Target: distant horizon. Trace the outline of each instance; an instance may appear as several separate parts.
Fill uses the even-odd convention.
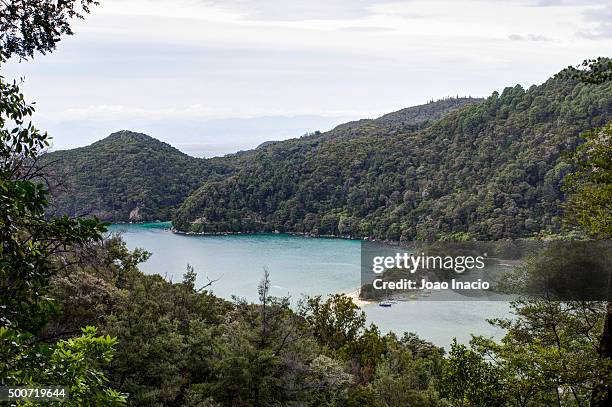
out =
[[[385,115],[413,107],[424,106],[428,104],[448,99],[478,99],[485,100],[487,97],[469,96],[449,96],[411,106],[407,106],[390,112],[386,112],[375,117],[365,117],[343,120],[336,123],[327,128],[319,128],[312,130],[307,130],[295,135],[291,135],[274,139],[264,139],[256,144],[251,146],[243,145],[243,147],[234,150],[230,150],[225,146],[221,153],[215,155],[210,153],[215,151],[215,145],[208,144],[188,143],[177,142],[156,136],[155,130],[151,128],[151,132],[133,128],[128,128],[116,129],[108,132],[100,138],[85,144],[63,147],[56,147],[53,143],[49,151],[63,151],[77,148],[86,147],[92,144],[105,139],[114,134],[126,131],[134,133],[144,134],[159,141],[165,142],[183,153],[196,158],[210,158],[221,157],[241,152],[256,149],[261,143],[282,141],[299,138],[307,134],[319,131],[323,133],[332,130],[338,126],[355,121],[364,120],[375,120]],[[276,117],[241,118],[238,120],[256,120],[277,119],[281,118],[292,122],[299,118],[302,122],[305,120],[317,119],[310,116],[280,116]],[[54,134],[50,134],[52,138]]]
[[[595,0],[329,0],[297,1],[257,0],[104,0],[83,20],[74,21],[74,36],[64,37],[53,53],[20,63],[14,60],[4,66],[6,79],[26,78],[22,87],[28,100],[37,102],[36,124],[54,136],[56,149],[88,145],[117,128],[132,128],[151,133],[162,140],[197,147],[193,152],[202,155],[220,155],[271,140],[284,139],[357,119],[372,117],[450,95],[488,95],[507,86],[539,84],[565,67],[579,64],[584,59],[607,55],[612,47],[612,5]]]

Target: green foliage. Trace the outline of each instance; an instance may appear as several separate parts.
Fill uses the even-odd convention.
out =
[[[420,339],[413,334],[405,334],[399,340],[395,335],[391,334],[385,337],[386,350],[377,367],[372,386],[376,393],[379,400],[383,402],[385,406],[393,407],[414,406],[442,406],[447,404],[439,396],[440,378],[442,370],[444,351],[440,348],[436,348],[432,344]]]
[[[58,184],[54,190],[52,201],[58,213],[74,216],[89,214],[106,220],[127,221],[170,220],[174,212],[187,197],[205,181],[222,180],[221,176],[235,173],[257,150],[253,150],[230,156],[206,160],[190,157],[167,145],[143,134],[123,131],[111,135],[105,139],[84,148],[49,153],[44,159]],[[307,145],[313,140],[351,139],[369,135],[382,133],[395,122],[416,129],[424,127],[447,114],[464,106],[476,103],[479,99],[465,98],[455,99],[451,98],[391,113],[376,120],[364,120],[339,126],[331,132],[323,134],[319,132],[303,139]],[[265,150],[270,143],[263,143],[258,150]]]
[[[7,0],[0,2],[0,62],[14,55],[24,59],[33,57],[35,52],[38,51],[44,54],[53,51],[57,43],[62,35],[72,35],[73,33],[69,24],[69,19],[83,18],[83,15],[90,12],[90,7],[99,3],[95,0],[42,1],[38,0]]]
[[[68,405],[80,406],[85,404],[92,405],[108,406],[125,404],[126,399],[125,395],[107,387],[108,379],[102,370],[103,366],[111,362],[114,354],[114,348],[118,340],[109,336],[96,336],[97,330],[93,327],[85,327],[81,336],[58,341],[53,350],[50,360],[50,366],[42,375],[37,383],[60,383],[69,386],[70,398]]]
[[[433,100],[423,105],[414,106],[406,108],[386,114],[376,119],[363,119],[338,125],[331,131],[323,133],[317,132],[309,135],[308,139],[335,140],[343,139],[348,140],[376,135],[382,137],[396,133],[400,128],[404,131],[410,130],[414,131],[425,128],[456,111],[464,108],[468,106],[478,104],[484,99],[467,97],[455,98],[451,97],[433,101]]]
[[[333,294],[324,301],[320,296],[308,298],[301,308],[301,313],[312,328],[313,332],[319,343],[333,351],[339,351],[348,345],[354,343],[361,335],[365,327],[365,313],[358,308],[350,298],[341,294]]]
[[[47,219],[44,214],[48,192],[42,184],[34,181],[38,171],[36,161],[42,148],[48,145],[48,136],[41,133],[26,120],[33,112],[33,108],[25,102],[17,84],[6,83],[0,77],[0,200],[2,207],[0,214],[0,284],[0,305],[4,310],[0,325],[32,332],[41,326],[50,307],[44,295],[49,278],[57,272],[57,257],[75,247],[100,239],[105,226],[90,219],[73,220],[66,217]],[[5,126],[12,122],[16,127],[10,129]]]
[[[442,382],[442,392],[454,403],[461,406],[494,405],[544,406],[553,405],[589,405],[594,390],[598,384],[612,381],[612,364],[598,356],[597,350],[602,330],[605,312],[603,303],[565,302],[541,300],[521,300],[512,305],[517,318],[492,320],[493,324],[508,331],[500,344],[487,338],[477,336],[473,338],[470,349],[454,343],[445,366]]]
[[[382,122],[372,121],[359,122],[319,136],[274,143],[243,157],[232,176],[207,181],[184,201],[173,220],[174,226],[179,230],[205,233],[274,231],[398,240],[427,240],[459,233],[481,240],[529,236],[541,231],[559,232],[561,225],[559,207],[564,198],[559,186],[571,167],[562,157],[562,152],[574,149],[580,142],[578,135],[586,129],[602,125],[612,118],[612,82],[596,86],[588,85],[570,77],[558,77],[526,90],[517,85],[494,94],[481,103],[460,109],[424,128],[416,129],[399,121]],[[350,137],[335,134],[340,131],[348,133]]]
[[[453,345],[443,376],[443,393],[457,405],[477,405],[484,396],[477,393],[478,389],[490,387],[486,394],[495,396],[497,402],[488,401],[492,405],[546,406],[550,405],[569,406],[601,405],[602,385],[612,382],[612,363],[600,351],[607,306],[603,302],[558,300],[558,296],[578,299],[589,291],[580,287],[583,280],[594,281],[604,273],[604,281],[596,284],[605,288],[609,266],[608,245],[590,241],[574,242],[552,241],[530,256],[514,273],[509,274],[503,284],[512,292],[527,293],[528,298],[512,302],[513,318],[493,319],[489,323],[507,331],[501,342],[478,336],[473,337],[470,348]]]
[[[568,67],[567,72],[572,76],[586,83],[595,84],[602,84],[608,81],[612,80],[612,59],[603,57],[599,57],[595,59],[588,59],[583,61],[582,64],[577,67]]]
[[[105,226],[94,219],[45,218],[48,190],[38,181],[42,176],[37,162],[41,149],[48,145],[48,136],[39,132],[27,119],[35,111],[25,101],[16,83],[6,83],[0,78],[0,241],[0,346],[0,382],[4,385],[64,385],[69,387],[72,397],[68,405],[108,405],[123,404],[126,397],[107,387],[107,380],[100,368],[111,360],[116,339],[108,337],[96,337],[96,330],[92,327],[84,328],[82,336],[52,343],[41,334],[49,319],[56,311],[54,301],[49,297],[51,280],[64,270],[67,260],[75,251],[101,239]]]
[[[454,340],[452,344],[448,359],[445,365],[444,374],[442,378],[442,394],[457,405],[464,406],[477,406],[488,407],[501,406],[506,405],[503,394],[503,387],[499,379],[500,372],[496,367],[484,360],[481,355],[469,349],[465,345],[459,344]]]
[[[371,386],[364,386],[360,385],[353,389],[350,393],[345,405],[347,407],[384,407],[383,403],[379,399]]]
[[[338,295],[325,299],[307,299],[298,313],[292,310],[287,299],[271,297],[268,292],[270,283],[266,272],[259,288],[260,300],[257,305],[238,300],[229,303],[198,288],[196,271],[189,267],[182,282],[172,283],[157,275],[143,275],[135,263],[147,255],[128,252],[120,238],[113,236],[96,245],[95,250],[88,251],[87,260],[71,265],[66,275],[78,277],[73,280],[63,275],[54,279],[54,294],[63,313],[50,324],[51,333],[94,322],[104,334],[119,338],[115,354],[106,374],[111,387],[129,395],[128,402],[135,405],[246,406],[302,405],[307,406],[343,406],[365,400],[377,400],[375,405],[395,406],[400,404],[382,404],[381,400],[409,400],[416,406],[434,406],[443,405],[435,389],[441,371],[443,351],[411,334],[399,339],[392,335],[382,336],[375,326],[366,326],[363,314],[347,297]]]
[[[17,355],[12,354],[10,359],[2,359],[1,365],[3,374],[1,378],[3,385],[38,386],[60,385],[66,387],[70,397],[62,403],[50,403],[71,406],[93,405],[104,406],[124,405],[126,401],[126,396],[108,387],[108,380],[102,368],[112,360],[117,339],[106,336],[96,336],[97,330],[93,327],[82,328],[82,335],[64,340],[59,340],[55,345],[38,344],[31,346],[32,335],[4,327],[0,327],[0,343],[3,349],[1,353],[3,357],[7,355],[5,351],[11,348],[21,350]],[[32,405],[26,401],[25,405]]]
[[[611,216],[612,200],[612,124],[608,123],[606,127],[585,134],[586,142],[573,153],[571,157],[578,170],[566,177],[566,187],[570,195],[566,208],[566,218],[570,223],[579,225],[582,232],[595,238],[606,239],[612,238],[612,220]],[[612,82],[612,61],[608,58],[598,58],[594,60],[584,60],[581,69],[569,70],[583,82],[601,85]],[[612,290],[612,279],[607,283],[608,297],[605,320],[602,337],[598,349],[598,353],[608,364],[612,363],[612,301],[610,297]],[[609,405],[612,401],[612,381],[602,382],[593,390],[592,399],[592,406],[602,406]]]
[[[601,128],[587,132],[582,135],[585,141],[570,157],[577,170],[565,177],[565,189],[569,194],[569,198],[565,206],[567,220],[577,225],[591,236],[597,238],[608,239],[612,237],[612,122]]]
[[[215,164],[216,160],[206,160],[191,157],[164,143],[142,134],[123,131],[111,135],[105,139],[86,147],[71,150],[51,152],[45,155],[43,160],[55,181],[51,202],[57,213],[73,216],[94,215],[104,220],[121,221],[149,221],[170,219],[173,212],[191,192],[195,190],[203,180],[213,176],[217,171],[224,173],[224,167]]]

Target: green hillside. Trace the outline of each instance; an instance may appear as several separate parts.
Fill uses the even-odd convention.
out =
[[[78,215],[95,215],[103,219],[113,221],[136,221],[169,220],[173,213],[188,195],[207,180],[219,180],[225,175],[238,172],[257,150],[250,150],[227,156],[209,159],[202,159],[191,157],[168,145],[144,134],[127,131],[120,131],[87,147],[48,153],[43,159],[55,179],[61,182],[61,188],[54,188],[52,203],[59,214]],[[390,126],[395,125],[420,128],[457,109],[481,101],[473,98],[450,98],[398,111],[374,120],[364,120],[339,126],[330,132],[316,134],[299,140],[307,149],[312,145],[311,141],[320,138],[327,140],[339,138],[354,138],[364,135],[372,135],[374,127],[382,134],[388,134]],[[283,145],[294,142],[267,142],[258,148],[265,148],[270,145]]]
[[[520,86],[506,88],[501,94],[496,92],[482,103],[460,109],[430,126],[423,128],[395,120],[362,121],[335,129],[336,134],[326,134],[267,145],[244,157],[237,172],[223,179],[209,180],[188,197],[174,216],[174,225],[178,230],[209,233],[249,231],[277,231],[401,240],[441,237],[452,233],[465,232],[477,238],[503,238],[529,235],[542,230],[558,230],[559,226],[560,181],[568,169],[560,154],[576,147],[581,132],[612,120],[612,85],[596,86],[582,84],[564,74],[525,90]],[[338,136],[338,131],[351,137]]]
[[[483,98],[461,97],[454,98],[452,97],[426,103],[427,104],[410,107],[386,114],[376,119],[363,119],[342,124],[328,132],[315,134],[314,137],[318,137],[326,140],[345,138],[350,139],[363,136],[382,135],[390,135],[394,134],[399,130],[404,131],[413,131],[425,128],[444,117],[464,107],[482,102]],[[259,147],[267,147],[265,144]]]
[[[203,180],[219,172],[224,173],[223,166],[210,161],[191,157],[167,144],[143,134],[123,130],[86,147],[62,151],[50,152],[43,157],[43,164],[48,165],[54,179],[60,181],[59,187],[54,188],[52,202],[57,214],[82,215],[96,215],[102,219],[114,221],[124,221],[167,220],[184,199],[200,185]]]

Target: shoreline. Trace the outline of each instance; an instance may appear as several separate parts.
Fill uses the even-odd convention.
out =
[[[390,240],[373,238],[368,236],[361,237],[355,237],[348,235],[318,234],[307,232],[285,231],[281,232],[276,230],[267,232],[265,231],[244,231],[206,232],[197,232],[180,230],[173,226],[169,229],[173,234],[188,236],[220,236],[243,235],[269,234],[272,235],[284,235],[308,238],[337,239],[356,241],[363,241],[375,243],[381,243],[392,246],[401,247],[411,247],[412,242],[402,242]]]
[[[361,299],[359,296],[361,288],[356,288],[356,289],[348,292],[344,292],[341,294],[343,294],[351,299],[355,305],[361,309],[365,306],[367,305],[376,303],[376,301],[368,300]]]

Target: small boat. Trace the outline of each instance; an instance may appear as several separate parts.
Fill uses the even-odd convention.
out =
[[[393,303],[394,302],[388,301],[383,301],[379,303],[379,306],[384,307],[391,307]]]

